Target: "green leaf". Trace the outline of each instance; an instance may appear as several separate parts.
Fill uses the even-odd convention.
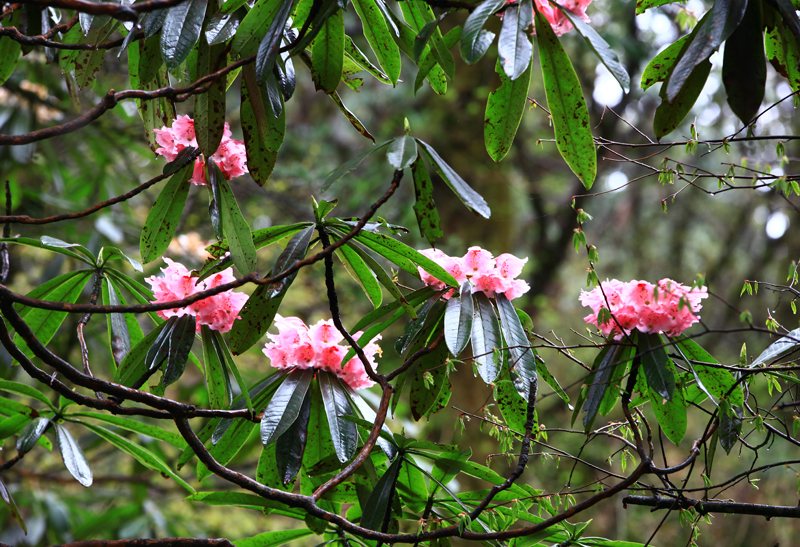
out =
[[[283,3],[283,0],[261,0],[256,2],[241,22],[231,45],[232,51],[240,57],[246,57],[255,54],[261,39],[264,35],[266,29]]]
[[[418,143],[422,146],[423,150],[436,167],[443,180],[463,203],[471,210],[484,218],[488,219],[491,215],[491,211],[484,198],[468,185],[452,167],[443,160],[433,147],[420,139],[416,139]]]
[[[0,243],[16,244],[38,248],[61,254],[80,261],[94,267],[96,261],[94,256],[86,248],[76,244],[69,244],[56,239],[44,236],[40,239],[16,236],[16,237],[0,238]],[[72,251],[72,248],[76,248],[79,252]],[[43,285],[37,288],[43,291]],[[29,294],[33,295],[34,291]]]
[[[375,485],[367,501],[366,506],[362,507],[362,517],[360,523],[362,527],[378,531],[384,531],[388,522],[392,506],[392,500],[396,490],[396,484],[402,462],[404,461],[402,457],[397,457]]]
[[[13,73],[21,56],[22,50],[21,46],[18,42],[7,36],[2,36],[0,39],[0,85],[3,85]]]
[[[725,398],[735,407],[741,407],[744,403],[744,397],[741,385],[737,385],[737,380],[731,372],[721,367],[716,359],[692,339],[683,337],[673,343],[683,359],[694,374],[698,384],[702,384],[702,388],[716,398],[715,404],[719,404],[719,400]]]
[[[406,135],[392,140],[387,153],[387,158],[390,165],[396,170],[402,170],[412,165],[418,159],[418,152],[416,142],[413,137]]]
[[[194,316],[189,315],[185,315],[178,318],[170,332],[166,346],[161,347],[167,347],[166,363],[161,380],[161,386],[165,387],[178,380],[183,373],[195,338],[196,324]],[[151,364],[151,371],[154,365]]]
[[[297,418],[314,374],[313,370],[293,370],[276,391],[265,411],[261,423],[261,438],[262,444],[267,444],[287,431]]]
[[[28,532],[27,527],[13,498],[2,480],[0,480],[0,499],[2,499],[11,514],[12,518],[17,521],[24,533],[27,537]]]
[[[18,438],[15,446],[17,451],[21,454],[27,453],[29,451],[33,448],[39,439],[44,433],[51,422],[50,418],[42,417],[38,417],[33,420],[23,429]]]
[[[800,328],[791,331],[786,335],[770,345],[760,354],[753,361],[750,365],[751,369],[761,365],[770,364],[776,360],[783,357],[797,349],[800,342]]]
[[[205,378],[208,391],[209,404],[211,408],[220,409],[229,408],[232,402],[233,394],[224,356],[220,355],[221,350],[213,333],[206,324],[200,328],[203,348],[203,360],[205,368]],[[225,341],[220,338],[221,343]]]
[[[615,406],[621,395],[620,385],[622,380],[632,363],[637,350],[633,345],[625,345],[620,355],[617,359],[617,364],[614,368],[609,380],[610,388],[606,390],[601,402],[598,410],[601,415],[607,415]]]
[[[444,320],[444,333],[445,341],[450,352],[454,357],[458,357],[466,347],[470,340],[472,329],[474,310],[473,300],[471,292],[471,286],[467,280],[461,287],[459,296],[453,295],[448,301],[445,309]]]
[[[735,114],[747,125],[758,112],[764,96],[767,73],[764,43],[761,2],[749,1],[747,10],[741,23],[726,41],[724,51],[722,77],[727,96],[727,102]]]
[[[415,192],[415,199],[414,210],[421,235],[432,245],[444,235],[443,231],[440,224],[440,218],[433,194],[433,184],[431,180],[429,172],[424,159],[417,157],[416,161],[411,165]]]
[[[662,101],[655,113],[653,125],[656,138],[661,138],[675,129],[689,112],[700,94],[710,73],[711,65],[710,61],[704,61],[695,70],[683,86],[673,102],[667,102],[664,84],[660,91]]]
[[[800,48],[794,35],[784,20],[777,21],[772,28],[768,28],[765,37],[765,48],[767,57],[774,68],[787,79],[793,91],[800,91]]]
[[[749,0],[715,0],[714,4],[693,30],[690,40],[680,57],[666,82],[664,96],[670,103],[674,103],[678,98],[680,93],[703,63],[707,63],[708,59],[733,32],[737,28],[743,17]]]
[[[522,396],[527,400],[536,395],[537,375],[536,359],[516,311],[510,301],[502,294],[496,294],[495,299],[502,332],[510,355],[509,364],[511,369],[516,375],[515,385]],[[534,391],[530,393],[531,385]]]
[[[92,473],[79,446],[67,429],[63,426],[58,424],[53,424],[56,432],[57,444],[63,461],[68,471],[82,486],[87,487],[91,486],[93,481]]]
[[[206,24],[204,35],[208,45],[214,45],[221,44],[235,37],[237,30],[245,13],[241,11],[232,12],[241,6],[233,7],[230,1],[220,9],[220,12],[212,16]],[[241,4],[244,4],[246,0],[241,0]]]
[[[647,389],[651,407],[662,430],[669,440],[678,445],[685,435],[687,424],[687,406],[682,389],[675,389],[670,399],[666,399],[650,385],[644,367],[640,371],[639,381],[645,380],[648,385]],[[664,376],[670,376],[674,379],[676,372],[674,365],[670,359],[666,361]]]
[[[500,374],[502,361],[499,357],[502,341],[501,333],[494,307],[484,293],[480,292],[473,295],[475,316],[472,325],[471,339],[473,356],[479,374],[485,383],[490,384],[494,382]]]
[[[617,367],[625,366],[619,359],[623,352],[623,346],[616,343],[611,343],[602,349],[594,361],[589,378],[591,379],[583,408],[584,415],[583,420],[584,428],[587,432],[591,429],[598,411],[607,391],[614,388],[611,380]]]
[[[30,416],[23,414],[13,414],[7,417],[0,418],[0,440],[4,440],[21,431],[31,420]]]
[[[171,70],[177,68],[187,57],[199,38],[208,2],[207,0],[188,0],[169,8],[163,23],[161,35],[161,51],[167,66]]]
[[[472,64],[478,61],[485,53],[494,38],[494,33],[482,30],[490,16],[506,4],[505,0],[485,0],[472,11],[464,23],[461,39],[460,49],[462,57],[467,64]]]
[[[297,417],[289,426],[285,432],[279,435],[275,441],[275,449],[277,469],[282,484],[288,484],[294,479],[300,469],[307,440],[311,402],[311,395],[307,393],[304,397]]]
[[[115,381],[126,386],[133,386],[143,377],[147,374],[149,367],[147,357],[156,341],[170,325],[166,322],[159,325],[141,339],[127,354],[118,368],[115,377]]]
[[[328,96],[334,103],[357,132],[374,143],[375,142],[375,138],[361,121],[343,102],[340,96],[336,91],[328,95]]]
[[[523,0],[518,4],[508,4],[503,13],[502,25],[498,40],[498,47],[499,61],[508,78],[513,81],[520,77],[528,68],[531,62],[533,50],[528,31],[532,23],[533,8],[531,0]],[[537,34],[539,30],[537,23]]]
[[[105,428],[87,423],[83,423],[84,426],[96,434],[101,438],[132,457],[145,467],[166,475],[172,478],[178,484],[190,493],[194,494],[195,490],[184,480],[176,473],[158,455],[143,447]]]
[[[719,419],[719,428],[718,432],[719,443],[728,455],[736,443],[740,434],[743,421],[743,415],[741,407],[733,406],[727,400],[723,400],[720,404]]]
[[[643,71],[641,81],[641,86],[644,91],[656,83],[666,81],[674,67],[683,49],[688,42],[690,35],[686,35],[677,40],[655,56],[648,64]]]
[[[495,162],[499,162],[508,154],[517,132],[527,103],[527,96],[530,85],[532,69],[532,62],[516,80],[510,80],[498,62],[495,67],[500,79],[500,86],[489,94],[487,101],[484,122],[484,136],[486,149],[489,155]]]
[[[257,262],[256,251],[250,227],[240,210],[229,184],[220,180],[219,193],[222,216],[222,229],[229,246],[234,265],[242,275],[257,271]],[[210,171],[218,169],[210,164]]]
[[[640,15],[649,9],[660,6],[675,3],[682,2],[685,0],[636,0],[636,15]]]
[[[177,448],[182,450],[187,447],[186,441],[178,434],[155,425],[143,422],[138,419],[133,419],[120,416],[91,411],[81,411],[67,414],[66,416],[69,420],[78,417],[95,419],[111,425],[149,437],[166,442]]]
[[[345,36],[344,21],[344,11],[339,9],[326,19],[312,45],[312,62],[315,85],[328,93],[334,92],[342,77],[344,57]]]
[[[383,234],[362,231],[353,238],[414,276],[418,276],[417,266],[421,268],[438,279],[450,286],[457,287],[458,283],[455,278],[435,262],[404,243]]]
[[[555,5],[566,17],[573,25],[576,30],[590,47],[595,54],[606,67],[614,78],[618,81],[624,92],[628,93],[630,89],[630,77],[625,68],[620,61],[617,55],[602,37],[593,27],[561,5],[557,3]]]
[[[196,138],[200,149],[207,158],[211,157],[216,151],[222,139],[225,120],[226,82],[226,78],[216,78],[205,93],[195,94],[194,109],[194,126]],[[225,45],[210,46],[203,37],[200,41],[197,59],[196,77],[201,78],[225,66],[227,58]]]
[[[377,308],[382,304],[383,295],[380,284],[377,280],[375,273],[368,267],[366,263],[356,251],[350,246],[345,244],[336,250],[336,254],[346,266],[349,273],[359,282],[365,293],[372,303],[373,307]]]
[[[448,350],[445,344],[440,343],[430,352],[418,359],[410,374],[410,400],[412,415],[417,422],[423,417],[434,413],[443,407],[441,403],[442,399],[448,399],[450,394],[450,386],[445,365],[448,355]]]
[[[260,42],[256,56],[255,69],[257,81],[263,85],[272,76],[278,54],[280,42],[284,34],[284,29],[292,9],[293,0],[284,0],[276,12]]]
[[[498,380],[494,386],[494,397],[501,414],[507,426],[517,433],[524,434],[525,430],[527,415],[527,403],[524,398],[520,395],[510,380]]]
[[[540,61],[547,100],[553,123],[557,149],[567,164],[587,189],[591,188],[596,176],[597,166],[597,158],[590,126],[588,110],[584,99],[580,82],[570,60],[549,24],[538,12],[536,18],[536,31],[540,54]]]
[[[190,164],[185,166],[173,175],[163,189],[148,213],[147,219],[142,229],[140,240],[140,252],[143,262],[148,263],[163,256],[171,240],[180,221],[188,194],[189,188],[188,178],[194,164]]]
[[[649,388],[666,400],[670,400],[675,391],[676,387],[674,372],[669,366],[669,358],[665,350],[663,338],[659,335],[650,333],[639,333],[637,337],[637,345],[642,366]]]
[[[236,547],[278,547],[286,545],[288,542],[308,536],[315,533],[306,527],[301,529],[281,530],[265,532],[243,539],[237,540],[233,542]]]
[[[357,450],[358,435],[357,428],[355,423],[344,418],[353,413],[346,391],[338,378],[331,373],[321,370],[318,374],[318,380],[332,441],[339,461],[343,463],[351,459]]]
[[[374,0],[353,0],[353,6],[358,17],[361,21],[365,38],[376,56],[380,65],[392,83],[396,84],[399,78],[401,69],[401,60],[399,47],[392,36],[386,17]]]
[[[47,345],[59,329],[69,313],[39,308],[23,307],[20,314],[30,329],[42,345]],[[85,269],[75,273],[64,274],[56,278],[60,282],[50,285],[45,298],[50,301],[66,303],[75,303],[81,295],[93,273]],[[14,343],[29,357],[33,355],[32,351],[19,335],[15,333]],[[27,296],[37,297],[34,290]]]
[[[52,404],[45,394],[33,387],[14,381],[0,379],[0,391],[10,392],[29,397],[37,400],[52,408]]]

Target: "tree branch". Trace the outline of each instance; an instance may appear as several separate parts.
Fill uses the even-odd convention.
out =
[[[761,504],[743,503],[730,501],[708,500],[699,500],[681,497],[675,498],[659,496],[650,497],[633,495],[624,497],[622,501],[624,508],[628,505],[634,505],[652,507],[654,511],[666,509],[670,510],[694,508],[699,514],[717,513],[762,516],[770,519],[774,517],[787,518],[800,518],[800,506],[785,506]]]

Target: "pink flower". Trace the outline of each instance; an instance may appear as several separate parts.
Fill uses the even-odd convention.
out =
[[[592,309],[592,313],[583,318],[586,323],[597,326],[605,336],[612,336],[618,341],[635,329],[644,333],[662,333],[671,336],[677,336],[699,321],[699,312],[702,306],[701,300],[708,297],[706,287],[692,288],[666,278],[661,280],[655,285],[646,281],[633,280],[626,283],[618,280],[607,280],[591,291],[582,291],[579,297],[581,304]]]
[[[560,36],[572,29],[573,25],[560,9],[550,3],[550,0],[534,0],[536,10],[550,23],[551,27],[557,36]],[[560,5],[585,22],[591,21],[585,12],[592,0],[557,0]],[[514,0],[507,0],[507,4],[517,3]]]
[[[521,273],[527,258],[521,259],[513,255],[506,253],[494,258],[490,252],[477,246],[469,247],[466,254],[462,257],[452,257],[436,249],[427,249],[419,252],[434,261],[449,273],[460,283],[468,281],[472,284],[472,293],[483,292],[487,297],[492,297],[497,294],[503,294],[510,300],[516,299],[530,290],[528,283],[517,278]],[[446,284],[419,268],[420,277],[424,283],[438,290],[443,290]],[[447,299],[455,293],[452,289],[442,296]]]
[[[248,295],[230,290],[203,299],[184,307],[158,311],[157,314],[164,319],[175,316],[194,315],[198,332],[203,324],[214,330],[221,332],[228,332],[237,318],[248,297]],[[231,267],[202,281],[197,281],[185,266],[168,258],[163,258],[168,267],[162,268],[163,276],[150,276],[144,280],[152,287],[156,303],[182,299],[194,294],[235,280]]]
[[[274,323],[278,330],[277,334],[267,333],[268,341],[262,351],[270,360],[272,366],[281,369],[295,368],[324,370],[336,374],[353,390],[371,386],[375,383],[370,379],[360,359],[356,356],[341,364],[349,349],[348,345],[343,342],[343,337],[331,320],[323,320],[309,326],[297,317],[283,317],[277,314]],[[362,347],[371,367],[375,369],[375,357],[380,355],[381,351],[377,343],[380,336]],[[354,336],[357,340],[362,332],[358,332]]]
[[[182,150],[188,147],[198,147],[196,138],[193,119],[186,115],[178,115],[170,128],[164,127],[154,130],[156,141],[159,145],[155,153],[162,156],[172,162]],[[211,157],[227,180],[246,174],[248,170],[246,162],[246,150],[243,142],[232,138],[232,134],[228,123],[225,121],[222,139],[216,151]],[[196,185],[206,185],[205,168],[205,160],[201,154],[195,161],[190,182]]]

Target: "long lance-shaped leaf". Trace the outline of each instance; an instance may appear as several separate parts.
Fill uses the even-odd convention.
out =
[[[162,26],[161,39],[161,51],[168,68],[173,69],[178,67],[187,57],[199,38],[208,2],[207,0],[188,0],[169,8]]]
[[[100,421],[113,426],[166,442],[182,450],[187,447],[186,441],[177,433],[163,429],[159,425],[155,425],[130,418],[97,412],[91,411],[80,411],[68,414],[67,417],[71,420],[77,417],[82,418],[89,418]]]
[[[284,3],[284,0],[262,0],[255,3],[241,22],[234,38],[231,44],[231,50],[240,57],[244,57],[255,54],[258,49],[260,41],[264,36],[265,31],[274,19],[276,14]]]
[[[495,298],[502,331],[510,356],[510,365],[517,377],[515,384],[518,390],[527,401],[536,396],[537,382],[537,374],[536,359],[516,311],[510,301],[503,294],[497,294]]]
[[[776,360],[799,348],[800,348],[800,328],[791,331],[786,335],[770,345],[760,354],[754,359],[750,366],[752,368],[771,363]]]
[[[222,230],[228,243],[234,264],[241,274],[248,274],[257,270],[257,264],[256,250],[253,241],[252,232],[237,203],[229,184],[223,181],[219,181],[219,188],[220,208],[222,215]],[[213,171],[220,180],[221,174],[216,164],[209,162],[209,177]]]
[[[28,534],[28,530],[24,520],[20,513],[18,508],[11,494],[1,479],[0,480],[0,497],[7,507],[11,514],[12,518],[17,521],[26,536]]]
[[[372,530],[381,531],[385,530],[389,519],[392,506],[392,500],[395,493],[395,488],[401,465],[404,459],[398,456],[392,463],[375,486],[366,504],[362,509],[363,515],[361,521],[361,526]]]
[[[301,467],[308,434],[311,405],[311,393],[306,393],[297,418],[284,433],[277,437],[275,442],[276,462],[281,482],[286,485],[294,479]]]
[[[656,417],[657,422],[669,440],[678,445],[685,435],[687,424],[687,406],[682,389],[675,389],[670,399],[665,399],[662,394],[653,389],[644,367],[639,372],[639,382],[643,379],[647,384],[647,394],[650,400],[650,405]],[[665,365],[665,375],[670,375],[674,378],[677,372],[673,363],[668,359]]]
[[[284,0],[271,21],[268,28],[259,45],[256,57],[255,69],[258,82],[264,84],[272,73],[279,51],[280,42],[283,37],[284,29],[290,14],[293,3],[293,0]]]
[[[496,162],[501,161],[509,152],[519,127],[527,102],[527,96],[530,85],[532,70],[532,62],[516,80],[510,80],[498,62],[495,69],[500,79],[500,86],[489,94],[487,102],[484,120],[484,136],[486,149],[490,157]]]
[[[179,318],[172,331],[169,340],[169,347],[166,366],[164,369],[161,380],[161,385],[165,387],[178,380],[183,373],[195,339],[196,323],[194,316],[186,315]]]
[[[579,80],[571,62],[551,27],[541,14],[536,13],[536,22],[537,42],[539,46],[540,61],[547,100],[551,112],[557,149],[567,164],[587,189],[591,188],[596,176],[597,160],[589,119],[588,111]]]
[[[379,64],[392,83],[396,84],[399,78],[401,69],[401,59],[399,47],[393,37],[385,16],[374,0],[353,0],[353,6],[362,24],[364,35],[368,43],[377,56]]]
[[[557,8],[566,16],[602,63],[619,83],[625,93],[629,92],[630,88],[630,77],[627,71],[620,61],[619,58],[602,36],[590,25],[578,16],[558,3],[556,3]]]
[[[494,38],[494,33],[482,30],[489,17],[505,4],[505,0],[485,0],[472,11],[464,24],[461,39],[460,49],[462,57],[468,64],[476,63],[485,53]]]
[[[748,3],[744,18],[739,26],[726,41],[723,60],[722,78],[726,91],[728,104],[737,116],[747,125],[758,112],[764,96],[767,73],[764,45],[762,11],[761,2],[753,1]]]
[[[313,377],[313,370],[296,370],[291,372],[276,391],[265,411],[261,423],[261,442],[266,444],[283,434],[292,425],[299,415],[303,401]]]
[[[221,409],[229,407],[232,402],[232,392],[230,379],[224,358],[220,355],[211,330],[205,325],[201,326],[201,336],[203,348],[203,361],[205,369],[205,378],[208,392],[209,402],[211,408]]]
[[[715,0],[713,7],[701,20],[693,32],[691,40],[684,50],[666,83],[666,97],[669,102],[674,102],[681,90],[698,67],[709,58],[734,31],[741,21],[747,8],[748,0]]]
[[[378,308],[382,304],[383,292],[375,274],[357,252],[352,249],[349,245],[343,245],[335,253],[342,261],[345,265],[349,273],[357,280],[372,303],[374,308]]]
[[[149,361],[147,357],[155,343],[163,334],[164,329],[171,328],[169,322],[164,322],[158,326],[142,338],[128,353],[122,361],[115,374],[114,380],[126,386],[131,386],[148,371],[148,365]]]
[[[91,486],[93,481],[92,473],[79,446],[67,429],[63,426],[58,424],[54,424],[57,440],[59,450],[66,468],[69,472],[79,483],[85,487]]]
[[[449,350],[454,357],[458,357],[469,342],[472,330],[474,310],[473,300],[471,292],[471,285],[466,281],[461,287],[459,296],[453,295],[447,303],[444,318],[444,331],[445,341]]]
[[[609,388],[611,384],[610,379],[615,368],[619,365],[618,360],[622,350],[621,344],[612,343],[604,348],[598,355],[592,366],[591,380],[583,407],[584,414],[583,421],[584,428],[588,432],[592,426],[605,393]]]
[[[180,221],[188,194],[189,188],[188,179],[192,164],[182,168],[172,176],[161,192],[150,210],[146,221],[142,229],[140,240],[140,252],[143,262],[147,263],[162,257],[170,242]]]
[[[434,198],[434,187],[425,160],[419,157],[411,166],[414,184],[415,196],[415,203],[413,207],[421,235],[432,245],[444,235],[441,225],[439,213]]]
[[[466,182],[450,165],[445,162],[432,146],[418,138],[417,141],[422,147],[424,151],[434,165],[444,181],[468,209],[487,219],[491,216],[491,211],[484,198],[473,189]]]
[[[501,333],[494,307],[484,293],[479,292],[473,295],[475,316],[472,325],[471,341],[472,345],[472,351],[479,374],[485,383],[489,384],[494,383],[500,374],[502,361],[499,357],[502,341]]]
[[[17,452],[24,454],[32,449],[51,423],[50,418],[40,416],[31,421],[22,431],[18,437],[16,443],[16,448]]]
[[[666,97],[665,85],[659,90],[662,101],[655,113],[653,120],[653,124],[655,136],[659,139],[674,130],[691,110],[704,86],[710,72],[711,66],[710,61],[703,61],[695,70],[683,86],[673,101],[669,102]]]
[[[222,139],[225,119],[226,78],[216,78],[205,93],[201,93],[195,96],[194,121],[195,134],[200,150],[208,157],[212,156],[216,151]],[[197,78],[202,77],[215,71],[224,66],[226,58],[226,49],[224,45],[210,46],[203,37],[200,41],[197,59]]]
[[[658,54],[648,63],[643,72],[640,83],[642,89],[645,90],[658,82],[662,82],[667,79],[675,64],[679,58],[691,35],[686,35],[671,44]]]
[[[4,36],[0,38],[0,85],[4,84],[13,73],[21,56],[22,50],[21,45],[10,37]]]
[[[676,389],[675,375],[668,365],[669,358],[664,348],[664,344],[660,335],[650,333],[646,334],[640,333],[637,338],[637,345],[646,380],[650,389],[657,393],[666,400],[670,400]]]
[[[354,414],[348,399],[346,391],[337,377],[328,372],[319,372],[318,380],[332,441],[339,461],[343,463],[351,459],[356,451],[358,439],[358,433],[356,424],[345,417]]]
[[[344,57],[345,31],[343,10],[338,10],[327,18],[312,45],[312,66],[316,85],[328,93],[333,93],[341,80]]]
[[[408,245],[386,235],[361,231],[354,239],[366,246],[412,275],[417,276],[419,267],[450,286],[459,286],[454,277],[432,260],[423,255]]]
[[[504,71],[511,80],[515,80],[523,74],[531,62],[533,50],[528,31],[532,23],[533,6],[530,0],[524,0],[519,4],[509,4],[503,15],[503,21],[498,40],[498,49],[499,59]]]
[[[418,155],[417,144],[413,137],[406,135],[392,140],[387,153],[387,159],[390,165],[396,170],[402,170],[412,165],[417,159]]]

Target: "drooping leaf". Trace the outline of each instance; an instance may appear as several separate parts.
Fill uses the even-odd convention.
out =
[[[406,135],[395,139],[391,142],[387,151],[387,158],[390,165],[396,170],[402,170],[412,165],[418,159],[418,154],[416,142],[413,137]]]
[[[401,69],[401,60],[399,48],[393,37],[385,16],[375,0],[353,0],[353,6],[357,15],[361,21],[365,38],[376,56],[381,67],[392,83],[396,84],[399,78]]]
[[[494,34],[483,30],[483,29],[489,17],[505,4],[505,0],[485,0],[472,11],[464,23],[460,49],[462,57],[467,64],[472,64],[478,61],[485,53],[494,38]]]
[[[643,71],[640,84],[643,90],[647,89],[657,82],[662,82],[666,81],[680,56],[681,53],[688,42],[690,35],[685,35],[671,44],[653,58],[648,64]]]
[[[203,358],[205,377],[210,407],[220,409],[228,408],[232,402],[232,392],[230,379],[224,358],[220,354],[220,350],[214,337],[212,332],[206,324],[201,327],[201,336],[203,348]]]
[[[765,49],[767,58],[775,69],[787,79],[793,91],[797,92],[800,88],[800,45],[787,20],[782,18],[774,24],[772,28],[768,27],[765,36]]]
[[[795,350],[800,346],[800,328],[790,331],[790,332],[773,343],[754,359],[750,366],[752,368],[771,363],[778,359],[783,357]]]
[[[35,399],[52,408],[53,405],[44,393],[34,387],[19,382],[8,380],[4,380],[0,379],[0,391],[14,393]]]
[[[425,160],[418,157],[411,166],[414,184],[415,194],[415,199],[414,210],[421,235],[432,245],[444,235],[443,231],[440,224],[440,218],[436,204],[433,195],[433,185]]]
[[[328,96],[342,113],[348,121],[358,133],[375,143],[375,139],[371,132],[366,127],[363,123],[343,102],[340,95],[335,91],[332,93],[328,94]]]
[[[699,22],[693,31],[687,44],[666,82],[664,97],[671,103],[675,102],[684,86],[688,84],[690,79],[699,68],[737,28],[743,17],[749,0],[715,0],[713,6]]]
[[[222,139],[225,120],[226,82],[225,78],[216,78],[205,93],[195,94],[194,119],[195,135],[200,149],[207,159],[215,153]],[[224,66],[226,61],[226,47],[222,45],[210,46],[203,37],[199,43],[197,59],[196,77],[200,78],[216,71]]]
[[[366,263],[354,249],[348,245],[344,245],[335,251],[337,255],[345,263],[348,270],[359,283],[375,308],[377,308],[381,305],[383,297],[381,286],[374,272],[368,267]]]
[[[282,483],[286,485],[294,479],[301,467],[308,433],[311,404],[310,394],[306,393],[300,407],[298,415],[285,432],[276,437],[275,444],[275,452],[278,475]]]
[[[744,403],[744,395],[741,385],[737,385],[737,380],[731,372],[722,368],[718,361],[695,341],[684,337],[674,342],[677,349],[681,356],[685,360],[704,390],[708,392],[715,399],[715,403],[719,405],[719,400],[725,398],[735,407],[741,407]]]
[[[268,181],[277,159],[278,152],[284,139],[285,129],[285,114],[282,110],[278,117],[273,116],[270,108],[264,100],[263,94],[256,82],[255,73],[252,67],[244,67],[241,91],[241,110],[242,126],[247,154],[248,168],[251,175],[256,182],[263,185]]]
[[[174,235],[181,218],[189,190],[189,177],[192,168],[191,164],[183,167],[172,176],[159,195],[150,210],[140,236],[140,252],[143,262],[147,263],[163,256]]]
[[[187,443],[179,434],[159,426],[164,424],[155,425],[131,418],[92,411],[79,411],[68,414],[70,420],[77,418],[89,418],[148,437],[166,442],[177,448],[182,450],[187,447]]]
[[[220,206],[222,215],[222,229],[229,247],[234,265],[239,272],[244,275],[257,271],[257,262],[256,251],[250,226],[240,210],[230,186],[227,182],[220,182],[219,187]],[[212,161],[209,165],[209,172],[219,170]]]
[[[736,443],[743,423],[743,416],[742,407],[734,406],[728,401],[724,399],[719,406],[719,426],[718,435],[719,443],[728,455]]]
[[[442,399],[446,402],[450,395],[451,390],[446,368],[446,362],[448,355],[448,350],[445,344],[440,343],[431,351],[417,360],[416,365],[410,373],[410,400],[412,415],[417,422],[423,417],[431,414],[443,408]]]
[[[592,371],[590,375],[591,381],[588,388],[583,410],[584,414],[583,421],[584,427],[586,431],[590,431],[606,391],[611,388],[611,378],[616,367],[621,365],[618,358],[622,352],[623,347],[619,344],[613,343],[603,348],[596,358],[592,366]]]
[[[484,119],[484,135],[486,150],[493,161],[498,162],[505,158],[509,151],[516,135],[527,103],[527,96],[532,74],[532,63],[530,63],[523,73],[515,80],[510,80],[498,62],[495,67],[500,79],[500,86],[489,94],[487,101]]]
[[[58,448],[65,466],[69,472],[82,486],[87,487],[91,486],[93,481],[92,473],[87,463],[84,455],[79,446],[67,429],[62,425],[53,423],[56,434]]]
[[[183,373],[195,339],[196,324],[194,316],[187,315],[178,318],[174,325],[169,337],[166,361],[161,380],[161,386],[165,387],[177,381]]]
[[[21,45],[10,37],[6,36],[0,37],[0,85],[3,85],[13,73],[20,58],[22,51]]]
[[[423,150],[434,165],[444,181],[468,209],[487,219],[491,216],[491,211],[484,198],[468,185],[464,180],[450,165],[445,162],[432,146],[420,139],[416,139],[421,146]]]
[[[531,62],[533,50],[529,35],[529,29],[532,24],[533,8],[531,0],[523,0],[518,4],[509,4],[503,13],[502,25],[498,40],[498,48],[499,60],[503,70],[510,80],[516,80],[526,71]],[[539,29],[537,23],[537,34]]]
[[[497,316],[494,307],[484,293],[480,292],[473,295],[475,316],[472,325],[471,341],[473,357],[479,374],[485,383],[490,384],[494,382],[500,374],[502,361],[500,357],[500,351],[502,347],[502,338]]]
[[[354,239],[384,257],[412,275],[417,276],[419,267],[443,282],[454,287],[459,285],[454,277],[435,262],[404,243],[387,235],[362,231]]]
[[[25,426],[17,439],[15,447],[18,453],[24,454],[32,449],[51,423],[50,418],[44,417],[37,417]]]
[[[639,333],[637,337],[637,345],[643,371],[649,388],[654,392],[660,395],[663,399],[670,400],[676,388],[674,373],[674,367],[669,367],[669,358],[665,350],[664,343],[660,335],[651,333]]]
[[[448,300],[445,311],[444,318],[444,333],[445,341],[449,350],[454,357],[458,357],[469,342],[472,330],[474,310],[473,300],[471,292],[471,285],[466,281],[461,287],[459,296],[454,295]]]
[[[357,450],[358,435],[357,428],[355,423],[345,418],[354,413],[348,399],[346,390],[337,377],[330,373],[321,371],[318,375],[318,381],[332,441],[338,460],[343,463],[351,459]]]
[[[17,521],[26,536],[28,535],[28,530],[24,520],[20,513],[18,508],[11,494],[2,480],[0,478],[0,498],[8,509],[13,519]]]
[[[167,66],[171,70],[177,68],[187,57],[199,38],[207,6],[209,0],[186,0],[169,8],[163,22],[161,36],[161,51]]]
[[[764,39],[762,29],[761,2],[750,1],[741,23],[726,41],[723,60],[722,78],[726,91],[728,104],[736,115],[747,125],[757,114],[764,96],[766,80],[766,60],[764,50]]]
[[[385,531],[391,513],[393,496],[396,490],[396,484],[403,458],[397,457],[392,463],[376,484],[365,506],[362,510],[361,526],[372,530],[381,531]]]
[[[279,54],[279,46],[284,34],[284,29],[291,12],[293,0],[283,0],[270,21],[269,25],[259,44],[256,56],[255,69],[257,81],[262,84],[266,82],[268,78],[272,77],[275,62]]]
[[[495,299],[501,328],[509,354],[509,365],[516,376],[515,385],[520,394],[527,400],[536,396],[537,376],[536,358],[531,348],[530,343],[514,307],[508,299],[502,294],[496,294]]]
[[[547,100],[551,113],[557,149],[567,164],[587,189],[591,188],[596,176],[597,166],[597,158],[590,126],[588,111],[579,80],[570,60],[551,27],[541,14],[536,13],[536,24],[537,42],[539,46],[540,61]]]
[[[687,421],[687,404],[684,397],[683,389],[675,388],[670,398],[666,398],[652,387],[644,367],[639,370],[639,382],[647,384],[647,395],[650,400],[650,407],[653,411],[659,425],[669,440],[678,445],[686,433]],[[677,372],[673,363],[669,358],[663,366],[664,370],[663,376],[675,378]]]
[[[700,94],[710,73],[711,65],[710,61],[703,61],[695,70],[687,80],[673,102],[667,102],[664,84],[660,91],[662,101],[655,113],[653,124],[655,136],[659,139],[675,129],[689,112]]]
[[[204,35],[208,45],[214,45],[224,43],[234,37],[243,17],[243,11],[237,11],[233,12],[223,9],[220,12],[212,16],[206,25]]]
[[[267,444],[287,431],[297,418],[299,414],[313,376],[313,370],[295,370],[289,374],[274,394],[264,413],[261,423],[261,438],[262,444]]]
[[[628,93],[630,89],[630,77],[625,68],[620,61],[619,58],[602,36],[589,24],[558,3],[554,5],[564,14],[595,54],[606,67],[611,75],[617,80],[625,93]]]
[[[327,18],[312,44],[312,59],[313,73],[317,87],[328,93],[334,92],[342,78],[342,73],[344,58],[345,32],[343,10],[337,10]]]
[[[281,6],[285,3],[284,0],[262,0],[255,3],[241,22],[231,45],[231,51],[241,57],[246,57],[256,53],[262,38],[270,24],[274,19]]]

